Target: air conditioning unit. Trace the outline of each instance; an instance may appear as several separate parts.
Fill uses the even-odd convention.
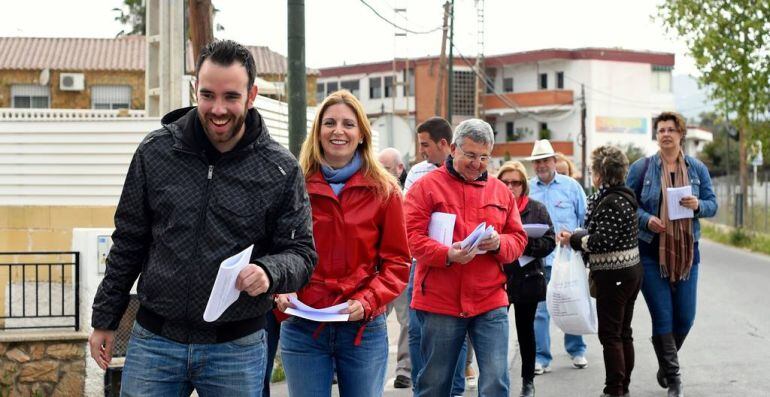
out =
[[[84,74],[80,73],[60,73],[60,80],[59,89],[62,91],[83,91],[85,86],[84,81]]]

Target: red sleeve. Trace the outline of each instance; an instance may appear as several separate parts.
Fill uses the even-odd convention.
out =
[[[409,239],[409,245],[413,256],[422,265],[437,267],[447,267],[448,252],[449,248],[438,242],[430,238],[428,234],[428,228],[433,210],[433,203],[429,193],[424,188],[426,184],[419,181],[407,192],[406,205],[406,216],[407,232]]]
[[[383,222],[381,226],[379,246],[379,270],[376,276],[371,279],[368,285],[355,293],[351,298],[360,301],[364,307],[366,320],[370,317],[373,312],[389,303],[399,296],[405,288],[409,277],[409,268],[411,261],[411,257],[408,246],[403,211],[403,201],[400,191],[396,189],[387,200]]]
[[[515,203],[511,203],[503,230],[500,233],[500,249],[495,255],[496,259],[501,263],[505,264],[510,263],[519,258],[522,254],[527,244],[527,237],[526,233],[523,229],[519,212]]]

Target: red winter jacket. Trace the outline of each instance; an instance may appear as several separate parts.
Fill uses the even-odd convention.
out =
[[[410,247],[416,262],[412,308],[429,312],[460,317],[472,317],[509,304],[505,289],[506,277],[502,264],[511,263],[521,255],[527,243],[527,236],[523,229],[517,207],[513,196],[503,183],[494,178],[484,181],[467,182],[452,174],[443,166],[418,180],[408,191],[405,208]],[[433,212],[453,213],[457,215],[452,242],[462,241],[482,222],[492,225],[500,236],[500,248],[498,252],[478,255],[466,264],[452,263],[447,265],[448,247],[428,237],[428,227]]]
[[[322,308],[354,299],[360,301],[364,308],[366,321],[384,312],[387,304],[397,297],[404,289],[409,277],[410,254],[407,241],[403,211],[403,200],[397,188],[383,201],[375,196],[373,184],[364,178],[360,171],[356,173],[347,181],[338,198],[319,171],[307,178],[306,184],[311,203],[315,244],[319,259],[309,283],[298,291],[298,299],[312,307]]]

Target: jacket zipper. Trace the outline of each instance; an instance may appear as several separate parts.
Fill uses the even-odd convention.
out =
[[[213,175],[214,165],[208,165],[207,177],[206,182],[204,186],[204,193],[202,201],[202,206],[197,226],[197,230],[203,230],[203,228],[207,211],[209,199],[209,188]],[[196,235],[195,251],[196,257],[200,256],[199,255],[199,248],[201,232]]]

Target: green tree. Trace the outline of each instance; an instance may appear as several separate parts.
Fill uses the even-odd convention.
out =
[[[113,11],[119,13],[114,19],[130,29],[127,33],[125,29],[118,33],[117,36],[126,35],[146,35],[146,5],[144,0],[123,0],[123,6],[120,8],[113,8]]]
[[[645,157],[645,153],[643,149],[633,143],[627,143],[623,145],[620,145],[620,149],[624,151],[629,161],[629,164],[632,164],[639,159]]]
[[[770,92],[770,2],[751,0],[667,0],[658,7],[658,16],[668,31],[674,33],[685,41],[701,75],[699,79],[701,84],[713,87],[711,96],[727,114],[735,114],[739,135],[740,182],[744,208],[747,207],[748,178],[747,155],[747,143],[752,136],[752,121],[767,114]]]
[[[739,152],[734,130],[724,119],[713,112],[705,112],[700,114],[700,120],[699,127],[712,132],[713,136],[713,141],[705,145],[702,151],[698,154],[698,158],[708,167],[710,173],[715,176],[721,176],[735,171]]]

